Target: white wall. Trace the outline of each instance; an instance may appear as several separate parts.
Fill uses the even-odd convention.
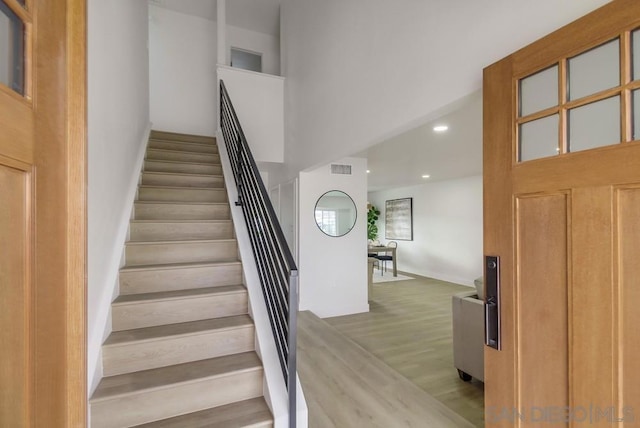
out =
[[[218,66],[218,77],[223,80],[235,109],[256,162],[284,162],[284,79],[280,77],[223,66]]]
[[[217,52],[217,23],[207,19],[180,13],[153,5],[149,5],[149,43],[151,119],[156,129],[175,132],[214,136],[217,128],[217,83],[216,74]],[[227,25],[227,62],[231,46],[262,53],[264,73],[279,74],[280,53],[278,39],[272,36]]]
[[[217,52],[216,39],[216,27],[213,21],[176,12],[150,5],[149,10],[149,53],[150,75],[150,98],[151,118],[155,129],[174,132],[214,136],[216,129],[216,93],[217,89],[215,76]]]
[[[131,209],[131,204],[140,170],[140,162],[149,128],[149,78],[147,45],[148,21],[147,3],[143,1],[115,0],[89,0],[88,5],[88,304],[88,358],[89,394],[95,385],[95,377],[101,375],[100,349],[105,333],[110,327],[108,321],[111,300],[116,290],[116,279]]]
[[[333,163],[352,165],[352,175],[343,175],[331,174],[329,164],[311,171],[301,172],[299,178],[299,251],[300,285],[300,310],[310,310],[320,317],[328,317],[369,311],[367,293],[366,222],[367,197],[366,190],[366,159],[356,158],[345,158]],[[357,221],[352,231],[342,237],[329,237],[316,226],[314,211],[317,200],[325,193],[332,190],[340,190],[351,196],[357,208]]]
[[[607,0],[491,0],[479,1],[457,0],[400,0],[387,2],[363,0],[340,1],[282,0],[282,74],[287,78],[285,110],[287,114],[286,149],[295,171],[355,153],[387,138],[426,122],[432,113],[448,104],[474,92],[481,87],[482,68],[607,2]]]
[[[226,32],[227,47],[226,51],[227,57],[227,64],[230,64],[230,53],[231,47],[243,49],[262,54],[262,72],[273,75],[280,75],[280,42],[279,38],[266,34],[248,30],[238,27],[227,25],[227,34]]]
[[[413,241],[398,241],[397,260],[399,270],[420,275],[471,286],[474,279],[483,274],[483,219],[482,176],[474,176],[466,178],[436,182],[432,183],[369,193],[369,202],[382,212],[378,224],[379,229],[378,240],[385,243],[389,240],[385,238],[385,200],[413,197]]]

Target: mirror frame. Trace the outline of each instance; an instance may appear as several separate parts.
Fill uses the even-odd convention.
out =
[[[350,233],[353,229],[357,223],[358,215],[358,211],[357,206],[355,202],[351,196],[345,192],[337,189],[333,189],[325,192],[317,199],[314,207],[313,216],[314,221],[316,225],[321,232],[327,236],[334,238],[338,238],[343,237]],[[338,235],[332,235],[328,233],[322,229],[320,224],[316,221],[316,212],[318,208],[318,205],[322,198],[332,192],[339,192],[343,194],[350,200],[353,205],[354,210],[355,214],[353,222],[345,233]]]

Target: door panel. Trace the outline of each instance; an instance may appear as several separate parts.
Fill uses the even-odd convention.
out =
[[[518,401],[525,403],[537,403],[537,407],[568,406],[568,329],[567,310],[568,304],[567,269],[568,247],[567,233],[569,208],[567,195],[562,194],[521,197],[516,199],[518,287],[518,325],[529,327],[523,331],[518,331],[518,352],[521,356],[518,383],[520,387]],[[554,358],[547,357],[554,354]],[[549,385],[554,388],[545,388]]]
[[[640,141],[634,141],[632,94],[640,88],[640,80],[633,80],[632,72],[634,32],[640,27],[640,1],[616,0],[489,67],[484,72],[484,226],[485,254],[501,256],[502,350],[485,347],[485,401],[486,427],[581,427],[638,426],[640,415],[640,334],[636,333],[640,320],[640,192]],[[614,39],[619,39],[619,54],[608,55],[621,76],[617,87],[615,76],[606,83],[584,90],[577,99],[569,100],[570,59]],[[559,77],[546,80],[557,83],[557,104],[547,98],[543,104],[530,100],[527,105],[538,105],[539,111],[525,108],[526,116],[520,112],[522,80],[551,68]],[[595,131],[574,132],[573,138],[580,138],[586,150],[571,152],[571,115],[583,107],[589,108],[614,98],[616,116],[597,114],[583,122]],[[524,125],[549,117],[557,117],[557,138],[553,132],[538,133],[536,139],[527,142],[535,158],[520,155],[520,134]],[[598,134],[605,121],[613,133]],[[582,71],[599,74],[593,64]],[[619,141],[612,141],[609,135],[619,133]]]
[[[22,427],[29,426],[29,397],[31,376],[29,368],[30,360],[30,335],[31,320],[29,262],[31,230],[30,231],[29,181],[27,172],[0,164],[0,192],[2,199],[0,206],[0,248],[4,249],[0,258],[0,303],[2,307],[0,314],[0,339],[0,386],[0,427]]]
[[[600,409],[607,409],[616,404],[617,379],[614,374],[616,368],[618,347],[617,334],[617,325],[613,323],[615,284],[613,280],[613,270],[614,262],[612,253],[613,241],[612,226],[613,198],[611,186],[576,188],[572,193],[572,246],[571,335],[572,339],[571,366],[572,373],[571,404],[574,408],[591,405]]]

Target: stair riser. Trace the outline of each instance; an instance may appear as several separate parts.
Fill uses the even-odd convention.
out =
[[[135,204],[135,219],[142,220],[230,220],[230,213],[228,204],[216,205],[191,205],[169,204]]]
[[[222,190],[224,189],[224,179],[220,176],[187,176],[147,172],[142,175],[142,185],[159,186],[192,187],[197,188],[218,188]]]
[[[234,238],[233,226],[231,222],[213,223],[185,223],[155,222],[153,223],[132,223],[130,227],[130,240],[135,241],[183,240],[196,239],[230,239]]]
[[[216,137],[211,137],[192,135],[174,134],[176,133],[157,131],[152,131],[150,135],[150,139],[155,140],[161,140],[183,142],[189,143],[208,144],[216,145]]]
[[[139,191],[138,200],[143,201],[160,201],[183,202],[227,202],[226,190],[222,189],[194,189],[190,188],[174,189],[150,188],[140,188]]]
[[[255,347],[255,331],[253,326],[220,331],[214,331],[193,335],[166,338],[145,342],[132,342],[131,344],[115,346],[103,346],[103,368],[105,376],[109,376],[162,367],[244,352],[253,351]]]
[[[195,174],[199,174],[222,175],[222,169],[221,165],[217,165],[180,163],[176,163],[159,161],[147,160],[145,163],[145,172],[163,172],[176,173]]]
[[[242,268],[240,264],[231,264],[218,266],[195,267],[172,269],[158,269],[123,272],[119,274],[120,295],[131,294],[183,290],[187,289],[242,284]]]
[[[147,152],[146,159],[151,160],[169,160],[185,162],[206,163],[220,164],[220,158],[218,154],[195,153],[159,150],[155,149],[148,149]]]
[[[219,295],[207,295],[182,299],[163,300],[151,302],[121,303],[112,305],[112,316],[113,330],[116,331],[179,323],[246,314],[248,311],[247,292],[239,292]]]
[[[176,243],[166,243],[135,245],[128,244],[125,249],[126,266],[156,265],[170,263],[211,262],[233,261],[238,260],[237,241],[216,241],[203,243],[196,242]]]
[[[91,403],[91,412],[92,428],[117,428],[137,425],[171,417],[261,396],[263,386],[262,382],[263,372],[261,368],[256,370],[185,384],[177,385],[172,387],[147,391],[139,394],[123,396],[116,398]]]
[[[169,150],[190,152],[199,153],[211,153],[216,154],[218,153],[218,149],[216,145],[210,144],[205,145],[203,144],[199,144],[176,142],[153,140],[151,140],[148,147],[155,149],[162,149]]]

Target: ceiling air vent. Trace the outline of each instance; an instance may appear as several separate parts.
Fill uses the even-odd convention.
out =
[[[351,165],[331,164],[331,173],[334,174],[351,175],[352,173],[352,167]]]

